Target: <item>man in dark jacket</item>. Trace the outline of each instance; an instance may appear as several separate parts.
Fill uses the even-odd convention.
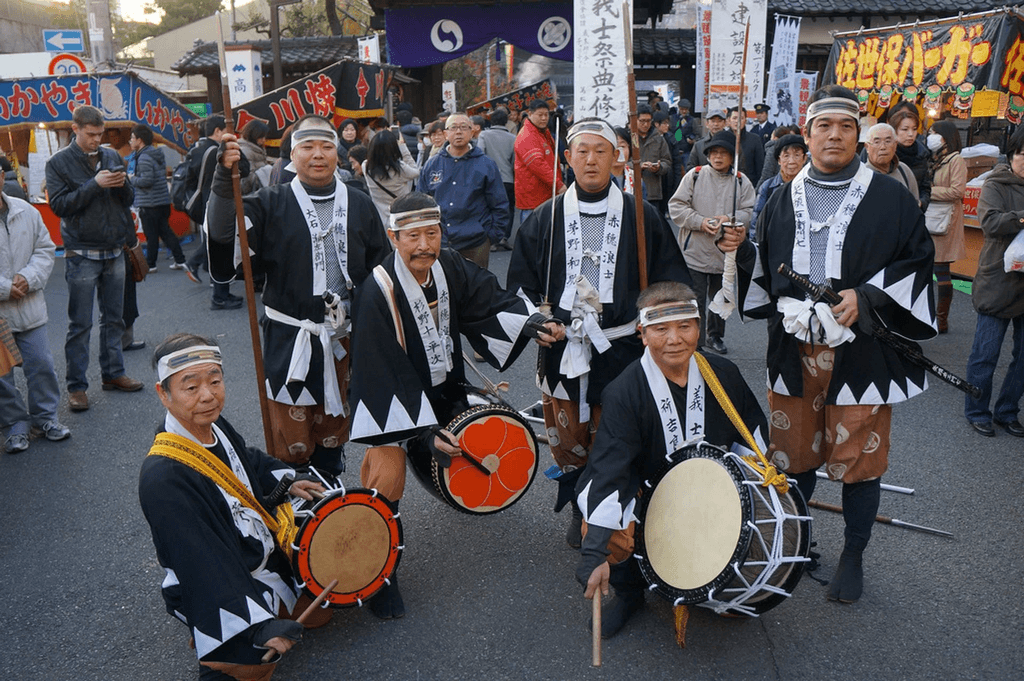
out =
[[[122,318],[125,274],[122,246],[135,244],[134,224],[130,214],[133,194],[121,156],[111,149],[100,147],[105,123],[99,109],[84,104],[74,110],[72,128],[76,136],[71,144],[54,155],[47,164],[46,177],[50,207],[61,219],[61,233],[66,252],[65,276],[68,287],[68,332],[65,346],[67,386],[71,411],[85,411],[89,406],[86,391],[88,387],[89,341],[93,316],[93,298],[98,294],[100,310],[100,358],[103,390],[140,391],[144,384],[125,375],[121,345],[124,323]]]
[[[708,158],[705,151],[706,146],[711,140],[713,136],[724,129],[725,125],[725,116],[722,110],[715,110],[707,113],[704,119],[704,127],[706,134],[693,145],[687,165],[687,169],[708,164]]]
[[[173,254],[174,262],[170,269],[182,270],[185,266],[185,258],[178,239],[169,226],[171,203],[167,182],[166,162],[162,150],[153,146],[153,131],[140,123],[132,128],[130,144],[136,156],[135,170],[130,180],[135,193],[135,201],[147,242],[146,255],[150,272],[156,272],[159,249],[159,241],[161,238]]]
[[[189,170],[189,178],[202,178],[201,189],[203,206],[207,204],[211,193],[214,174],[217,164],[218,148],[226,128],[225,118],[220,115],[208,117],[204,122],[204,131],[206,136],[197,141],[188,152]],[[211,309],[217,310],[228,309],[236,309],[242,306],[243,298],[230,294],[230,284],[213,282],[213,292],[211,300]],[[205,265],[209,271],[207,249],[203,244],[192,253],[186,264],[187,272],[193,281],[200,282],[199,268]],[[243,153],[238,164],[240,177],[247,177],[251,169],[248,161]]]
[[[651,108],[641,104],[637,111],[637,128],[639,135],[640,154],[643,185],[646,189],[647,200],[658,207],[663,215],[667,212],[667,201],[662,190],[662,178],[672,172],[672,162],[671,153],[667,142],[660,132],[653,128],[653,114]]]
[[[504,237],[509,215],[509,204],[497,165],[478,148],[471,145],[472,127],[470,119],[464,114],[454,114],[446,120],[446,133],[448,144],[425,164],[419,178],[417,190],[433,196],[441,210],[444,243],[481,267],[487,269],[491,243],[498,243]]]
[[[746,130],[746,110],[739,111],[737,107],[733,107],[728,110],[727,124],[734,134],[740,134],[741,157],[739,161],[741,170],[753,181],[760,178],[765,159],[763,142],[760,137]]]

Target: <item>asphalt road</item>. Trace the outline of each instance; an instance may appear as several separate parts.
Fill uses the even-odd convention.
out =
[[[994,440],[976,436],[963,419],[961,394],[935,380],[925,394],[895,408],[888,482],[916,489],[914,496],[882,492],[882,514],[954,532],[952,540],[878,524],[865,558],[866,586],[861,602],[848,606],[827,602],[824,588],[805,578],[788,601],[758,619],[723,619],[704,609],[692,608],[686,650],[675,646],[670,605],[655,596],[621,635],[604,643],[604,667],[590,668],[589,607],[573,577],[576,554],[563,543],[567,514],[553,516],[554,484],[539,476],[522,501],[504,513],[482,518],[464,516],[443,505],[410,478],[402,508],[406,547],[399,574],[408,613],[402,621],[380,622],[366,609],[339,610],[327,627],[312,632],[280,663],[275,679],[831,679],[1024,679],[1024,617],[1018,603],[1024,578],[1024,546],[1020,497],[1024,442],[1000,432]],[[197,666],[184,625],[167,615],[158,589],[162,576],[137,499],[137,472],[163,412],[152,387],[149,349],[171,332],[192,331],[215,336],[225,351],[228,388],[227,418],[254,444],[262,435],[245,310],[209,311],[210,288],[193,284],[161,259],[160,270],[139,287],[141,315],[135,332],[150,348],[125,355],[128,374],[147,381],[143,393],[102,393],[93,335],[88,413],[60,413],[74,435],[62,444],[35,440],[27,453],[0,456],[0,621],[5,631],[0,657],[3,678],[20,680],[194,679]],[[975,319],[968,296],[955,294],[950,333],[926,345],[925,353],[963,376]],[[733,319],[725,333],[730,357],[763,398],[765,333],[763,322],[742,325]],[[66,289],[59,260],[47,290],[52,348],[63,381]],[[814,537],[822,553],[822,576],[830,577],[842,546],[841,518],[815,510]],[[532,347],[502,379],[511,382],[510,402],[521,409],[537,399]],[[822,480],[815,498],[839,504],[839,486]],[[350,447],[346,482],[357,483],[361,448]],[[509,254],[492,255],[492,268],[503,278]],[[1005,375],[1008,344],[996,376]],[[551,463],[545,448],[541,469]]]

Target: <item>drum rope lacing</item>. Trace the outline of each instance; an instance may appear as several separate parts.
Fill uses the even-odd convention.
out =
[[[767,487],[773,484],[779,492],[785,494],[789,488],[789,484],[785,474],[779,472],[766,458],[747,427],[742,420],[711,367],[706,358],[699,353],[694,353],[693,357],[696,361],[701,374],[731,422],[752,450],[756,456],[741,457],[763,477],[762,486]]]

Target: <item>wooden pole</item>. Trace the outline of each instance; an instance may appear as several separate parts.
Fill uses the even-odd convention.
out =
[[[325,599],[334,589],[338,583],[338,579],[333,579],[316,598],[303,612],[295,621],[302,625],[308,617],[322,604]],[[267,663],[273,658],[277,651],[270,649],[262,658],[262,662]]]
[[[602,665],[601,635],[602,627],[602,597],[600,587],[597,587],[593,595],[592,602],[592,666],[599,667]]]
[[[259,399],[266,449],[267,453],[276,458],[270,423],[269,405],[266,390],[266,380],[254,290],[252,268],[240,181],[239,163],[232,164],[231,172],[233,195],[236,218],[236,230],[241,252],[245,290],[245,296],[248,310],[249,324],[257,382],[257,393]],[[222,94],[227,134],[234,134],[234,123],[230,100],[229,82],[224,54],[224,39],[218,16],[218,27],[220,32],[219,53],[222,78]]]
[[[637,118],[636,90],[633,63],[632,27],[629,3],[623,1],[622,14],[625,38],[628,97],[628,118],[631,135],[632,159],[634,183],[635,212],[640,291],[648,287],[647,254],[644,219],[643,187],[640,154],[640,145]]]

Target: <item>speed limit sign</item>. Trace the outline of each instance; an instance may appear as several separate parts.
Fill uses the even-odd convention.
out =
[[[79,73],[86,73],[86,68],[85,63],[76,55],[64,53],[56,55],[49,63],[49,75],[63,75]]]

